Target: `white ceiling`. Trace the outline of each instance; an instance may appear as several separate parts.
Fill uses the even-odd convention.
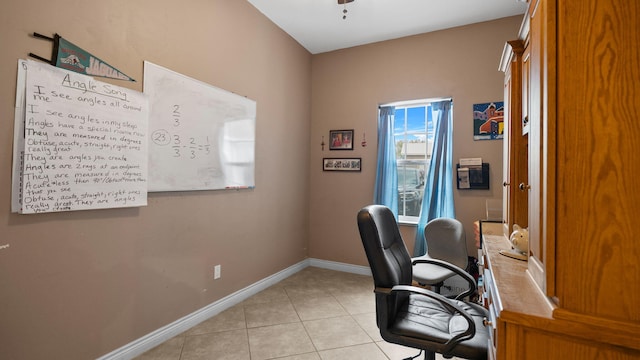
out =
[[[319,53],[418,34],[510,16],[524,13],[527,6],[525,2],[514,0],[356,0],[346,5],[347,17],[343,20],[344,5],[339,5],[337,0],[247,0],[256,8],[313,54]]]

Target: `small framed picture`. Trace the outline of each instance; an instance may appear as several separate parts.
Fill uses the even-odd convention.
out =
[[[330,130],[329,139],[330,139],[329,150],[353,150],[353,138],[354,130],[353,129],[349,130]]]
[[[361,158],[323,158],[323,171],[350,171],[361,172]]]

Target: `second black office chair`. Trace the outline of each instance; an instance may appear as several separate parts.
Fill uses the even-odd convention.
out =
[[[469,274],[464,271],[468,266],[468,257],[466,240],[464,228],[461,222],[452,218],[436,218],[427,223],[424,230],[424,236],[427,246],[427,252],[425,255],[413,258],[413,279],[421,285],[427,285],[432,287],[436,292],[440,293],[440,289],[445,280],[458,275],[468,282],[475,283],[475,280]],[[432,262],[433,259],[441,260],[448,263],[456,266],[458,268],[445,267],[440,263]]]
[[[432,291],[412,286],[412,262],[401,236],[394,215],[387,207],[379,205],[371,205],[359,210],[357,220],[361,238],[372,273],[375,287],[376,319],[382,338],[388,342],[424,350],[426,360],[435,360],[435,353],[440,353],[447,358],[452,356],[469,359],[487,359],[487,352],[489,333],[482,320],[488,317],[487,310],[476,304],[447,298]]]

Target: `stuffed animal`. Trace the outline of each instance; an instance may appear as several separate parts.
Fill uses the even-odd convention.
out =
[[[514,250],[519,253],[523,255],[528,255],[528,244],[529,236],[527,228],[521,228],[518,224],[514,224],[513,228],[514,230],[510,236],[510,241]]]

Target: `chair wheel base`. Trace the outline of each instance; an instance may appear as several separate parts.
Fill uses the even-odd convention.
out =
[[[412,360],[417,358],[422,354],[423,350],[419,350],[421,351],[416,355],[412,357],[408,357],[403,359],[404,360]]]
[[[428,351],[420,350],[420,352],[416,355],[412,357],[408,357],[402,360],[413,360],[419,357],[424,351],[424,360],[435,360],[435,353],[433,352]]]

